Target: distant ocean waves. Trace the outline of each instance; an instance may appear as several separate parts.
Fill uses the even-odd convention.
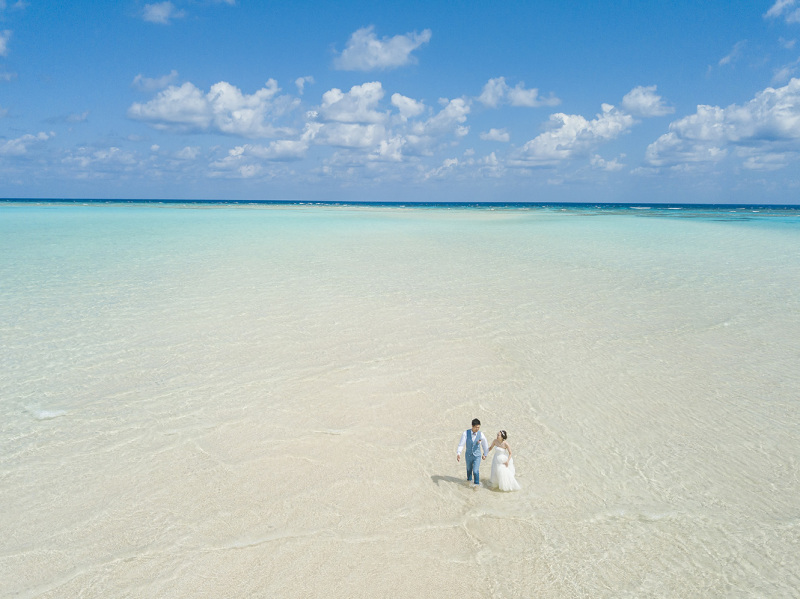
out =
[[[621,203],[608,203],[524,202],[470,202],[466,201],[436,202],[327,201],[275,200],[192,200],[166,199],[26,199],[0,198],[0,203],[12,203],[42,205],[99,205],[132,204],[175,206],[305,206],[406,208],[481,209],[551,209],[585,211],[611,211],[642,210],[667,211],[684,210],[697,213],[713,213],[717,212],[736,213],[756,213],[782,215],[800,215],[800,205],[736,204],[707,204]]]

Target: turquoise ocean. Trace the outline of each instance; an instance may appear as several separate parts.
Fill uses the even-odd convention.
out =
[[[0,201],[0,597],[456,597],[800,597],[800,207],[477,205]],[[506,429],[522,491],[470,490],[454,453],[460,435],[477,416],[489,438]],[[480,474],[489,479],[489,459]]]

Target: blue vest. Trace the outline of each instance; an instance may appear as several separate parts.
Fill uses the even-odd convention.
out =
[[[472,430],[468,429],[466,432],[466,446],[465,455],[469,455],[471,454],[476,457],[480,457],[482,453],[481,446],[480,442],[482,433],[478,431],[475,442],[473,444],[472,437]]]

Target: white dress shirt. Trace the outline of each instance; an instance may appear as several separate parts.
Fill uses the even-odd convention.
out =
[[[476,437],[480,434],[480,442],[482,449],[482,455],[484,456],[488,455],[488,444],[485,436],[479,431],[476,433],[474,433],[470,430],[465,430],[461,437],[457,450],[457,455],[460,456],[466,444],[466,437],[467,433],[472,434],[472,439],[473,445],[476,441]]]

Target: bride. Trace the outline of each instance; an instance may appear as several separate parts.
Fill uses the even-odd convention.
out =
[[[520,490],[521,487],[515,478],[515,469],[509,445],[506,441],[507,437],[506,431],[502,430],[498,432],[496,439],[492,443],[488,451],[497,448],[492,462],[490,480],[493,488],[498,488],[502,491],[513,491]]]

